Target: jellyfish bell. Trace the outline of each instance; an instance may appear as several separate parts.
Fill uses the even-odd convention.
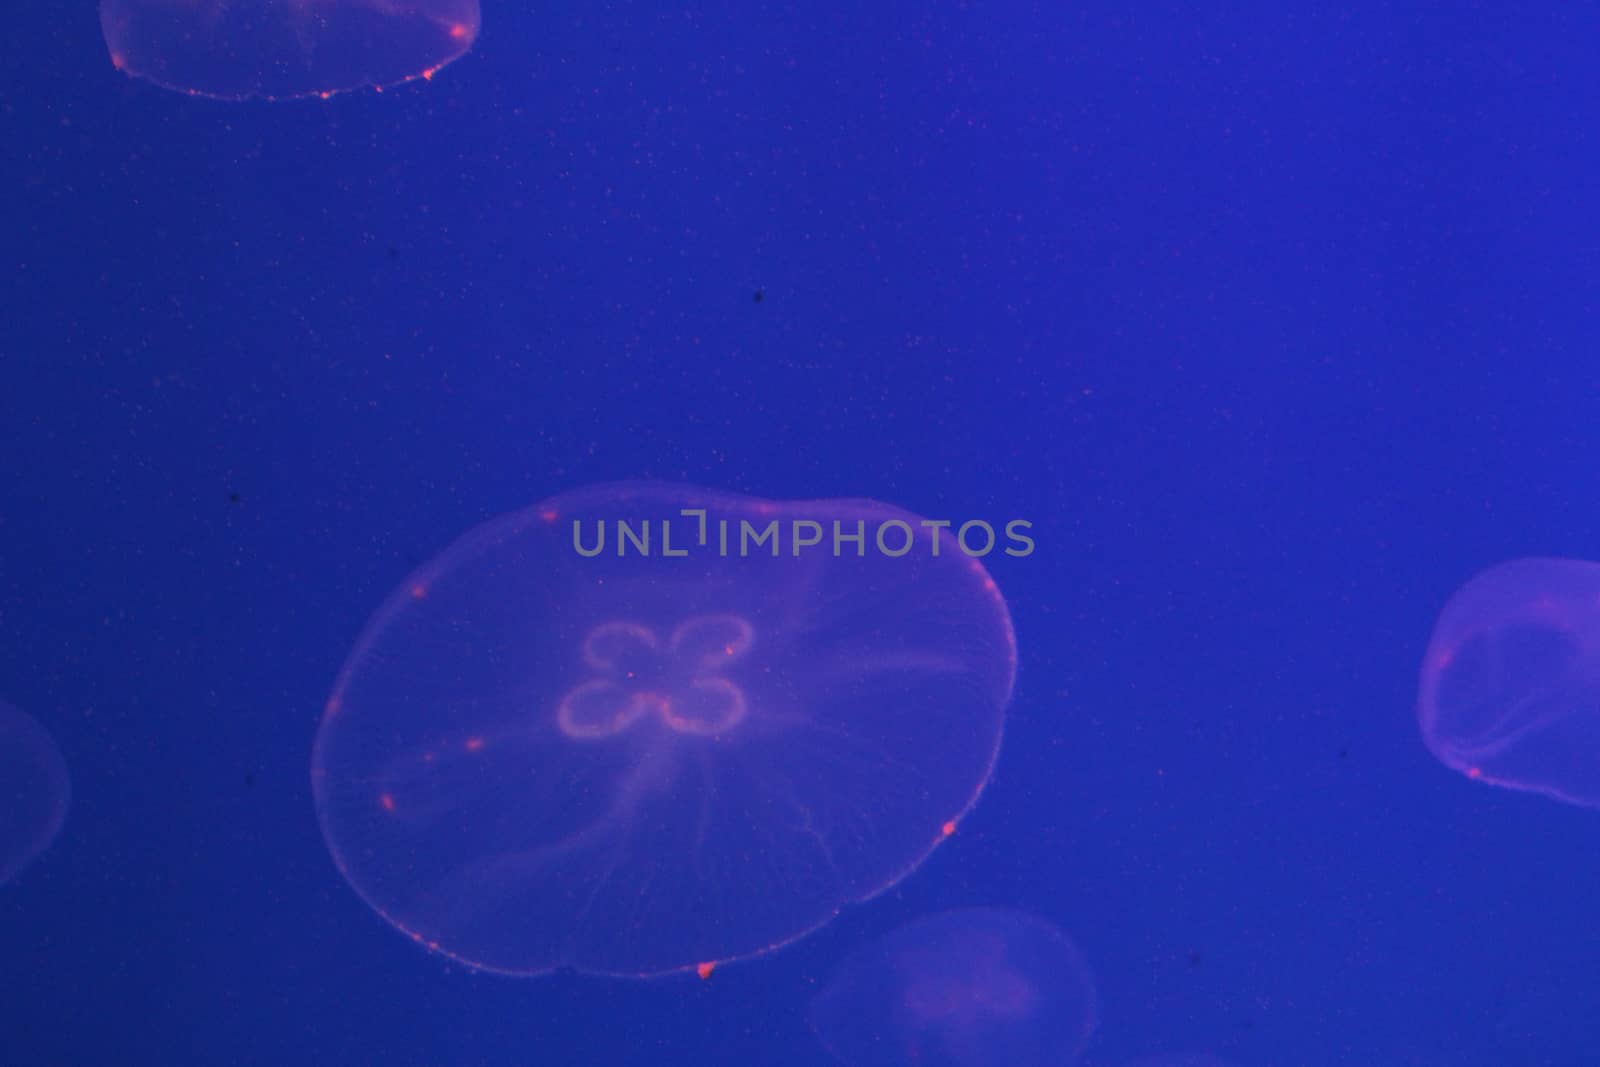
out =
[[[763,953],[796,939],[910,874],[977,800],[995,764],[1016,664],[1006,604],[980,563],[957,550],[949,533],[888,505],[860,500],[771,501],[680,486],[626,483],[571,492],[476,528],[401,584],[369,623],[338,678],[316,737],[312,779],[323,833],[340,871],[372,908],[419,942],[479,969],[526,975],[563,967],[618,976],[660,974]],[[797,529],[897,521],[919,531],[915,551],[898,555],[759,541],[753,549],[717,536],[722,526]],[[596,549],[598,528],[611,530],[603,550]]]
[[[835,1058],[849,1067],[1065,1067],[1078,1061],[1097,1023],[1097,1001],[1092,975],[1079,950],[1064,933],[1042,918],[1010,909],[968,908],[937,913],[913,921],[883,937],[856,948],[842,961],[811,1006],[811,1022],[820,1040]]]
[[[1424,660],[1418,699],[1418,723],[1424,742],[1441,762],[1476,781],[1547,796],[1586,807],[1600,807],[1600,590],[1600,564],[1583,560],[1532,558],[1501,563],[1475,576],[1450,598],[1436,622]]]
[[[433,74],[471,49],[480,27],[478,0],[101,0],[100,15],[104,38],[114,66],[128,74],[180,92],[224,99],[317,97],[360,88],[384,88]]]
[[[64,823],[70,800],[70,780],[65,762],[55,741],[42,725],[30,715],[0,701],[0,885],[13,880],[53,842]]]

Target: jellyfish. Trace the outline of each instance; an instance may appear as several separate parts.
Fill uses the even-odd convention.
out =
[[[1010,614],[993,580],[943,526],[868,500],[774,501],[681,486],[646,483],[599,486],[566,494],[477,527],[404,581],[369,622],[337,679],[316,736],[311,773],[321,829],[339,870],[370,907],[419,943],[477,969],[525,976],[561,969],[646,977],[767,953],[825,924],[844,907],[880,893],[913,872],[977,801],[995,765],[1016,665]]]
[[[1010,910],[979,908],[948,911],[919,919],[855,951],[845,960],[812,1005],[812,1024],[828,1051],[849,1067],[1066,1067],[1080,1056],[1096,1024],[1096,999],[1091,973],[1076,947],[1060,930],[1041,918]]]
[[[70,800],[70,782],[64,759],[50,734],[31,716],[0,701],[0,885],[15,879],[55,839],[63,824]]]
[[[1472,579],[1449,600],[1435,626],[1425,657],[1418,704],[1419,724],[1425,743],[1441,762],[1473,779],[1589,807],[1600,806],[1600,563],[1560,559],[1520,559],[1495,566]]]
[[[431,75],[472,48],[480,23],[478,0],[100,0],[102,30],[112,62],[119,70],[164,87],[196,95],[228,99],[323,96],[359,88],[382,88]]]

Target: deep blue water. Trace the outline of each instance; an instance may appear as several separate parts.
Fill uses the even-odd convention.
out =
[[[1069,933],[1094,971],[1102,1015],[1084,1062],[1111,1067],[1160,1051],[1210,1051],[1244,1067],[1600,1064],[1595,885],[1600,883],[1600,813],[1467,780],[1430,756],[1415,724],[1418,677],[1432,622],[1451,593],[1482,568],[1519,555],[1595,558],[1592,466],[1599,447],[1595,19],[1487,4],[1203,11],[1171,4],[489,5],[475,50],[427,83],[302,103],[220,103],[159,90],[111,68],[92,2],[17,9],[0,46],[0,255],[0,697],[45,724],[70,767],[73,806],[56,842],[0,893],[0,1062],[21,1064],[824,1065],[805,1007],[850,949],[934,910],[983,905],[1035,912]],[[697,980],[509,979],[469,972],[403,938],[365,907],[329,859],[312,805],[310,747],[336,674],[370,614],[405,576],[474,524],[568,490],[619,479],[660,479],[779,499],[867,496],[928,516],[1031,520],[1037,552],[987,561],[1016,622],[1019,672],[995,779],[954,837],[899,886],[783,951]]]

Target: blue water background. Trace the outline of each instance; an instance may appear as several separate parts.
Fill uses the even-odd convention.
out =
[[[1600,444],[1592,17],[1495,4],[1420,5],[918,4],[489,4],[477,49],[428,84],[299,104],[221,104],[161,92],[111,69],[91,3],[17,5],[0,46],[0,257],[0,695],[48,725],[72,768],[75,804],[57,844],[0,895],[0,1061],[23,1064],[822,1065],[804,1005],[848,948],[930,910],[978,904],[1029,909],[1070,931],[1095,969],[1104,1009],[1089,1061],[1103,1067],[1162,1050],[1209,1049],[1248,1067],[1600,1064],[1595,886],[1600,883],[1600,815],[1472,783],[1432,761],[1414,727],[1416,676],[1432,619],[1452,589],[1509,556],[1600,554],[1593,471]],[[1016,618],[1021,665],[1006,745],[990,792],[953,840],[899,888],[770,959],[653,984],[479,977],[424,953],[373,916],[331,866],[310,804],[309,746],[334,675],[367,616],[404,575],[474,523],[567,489],[618,478],[661,478],[780,498],[873,496],[933,517],[1032,520],[1038,552],[991,566]]]

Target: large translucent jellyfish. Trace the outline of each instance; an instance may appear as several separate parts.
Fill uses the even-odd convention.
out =
[[[421,943],[478,968],[528,975],[563,966],[599,973],[646,976],[759,954],[796,939],[910,874],[979,798],[995,761],[1016,666],[1010,616],[991,578],[946,529],[884,504],[861,500],[779,502],[677,486],[628,484],[572,492],[477,528],[405,581],[370,622],[339,677],[316,739],[312,778],[324,836],[345,878],[374,909]]]

